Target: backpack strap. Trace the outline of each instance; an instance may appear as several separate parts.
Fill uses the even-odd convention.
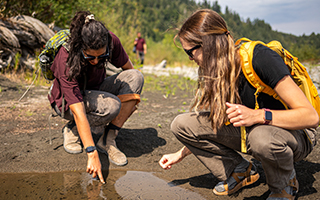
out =
[[[237,45],[241,44],[239,51],[241,59],[241,65],[242,71],[248,81],[252,86],[256,88],[255,97],[255,109],[259,109],[259,105],[257,99],[259,94],[262,92],[274,97],[275,99],[280,100],[280,98],[274,90],[269,86],[262,81],[256,73],[254,69],[252,64],[253,54],[254,49],[257,44],[261,44],[265,46],[267,46],[266,44],[260,41],[252,41],[246,38],[241,38],[236,42],[236,46]]]
[[[306,71],[305,67],[289,52],[283,48],[280,42],[276,41],[272,41],[267,44],[260,41],[252,41],[247,38],[242,38],[236,41],[235,45],[239,47],[239,52],[241,59],[241,65],[242,71],[248,81],[252,86],[256,88],[255,97],[255,109],[259,109],[259,105],[257,99],[260,92],[266,93],[282,103],[287,110],[289,108],[271,87],[265,84],[258,76],[254,70],[252,65],[253,53],[254,49],[257,44],[261,44],[271,49],[280,55],[285,63],[291,71],[291,75],[296,83],[299,87],[304,93],[310,102],[317,111],[320,117],[320,101],[319,96],[317,90],[309,76]],[[241,151],[246,154],[246,132],[245,127],[241,127]],[[306,83],[308,84],[301,84],[299,79],[303,76]],[[309,140],[312,145],[312,142],[307,134]]]
[[[253,56],[253,52],[256,45],[259,44],[266,46],[266,44],[260,41],[251,41],[250,39],[246,38],[242,38],[238,40],[237,40],[235,44],[237,46],[239,46],[239,52],[241,59],[241,66],[243,74],[251,85],[256,88],[256,92],[254,93],[255,99],[255,109],[259,109],[258,98],[259,94],[262,92],[270,95],[277,99],[280,99],[277,94],[271,87],[264,83],[256,73],[254,69],[252,64]],[[245,153],[247,152],[246,145],[246,130],[244,126],[241,126],[241,152]]]

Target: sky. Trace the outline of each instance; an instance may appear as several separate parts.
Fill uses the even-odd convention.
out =
[[[225,13],[226,6],[228,6],[228,9],[234,12],[238,13],[242,20],[245,21],[248,17],[252,21],[257,18],[263,20],[267,23],[271,25],[272,29],[280,32],[294,34],[292,35],[300,36],[304,34],[309,35],[313,32],[316,34],[320,33],[320,0],[217,0],[219,5],[221,6],[222,13]],[[215,2],[216,0],[209,0],[207,1]],[[198,2],[203,0],[197,0]]]

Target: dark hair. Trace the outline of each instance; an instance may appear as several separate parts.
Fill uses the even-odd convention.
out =
[[[227,25],[224,19],[215,11],[208,9],[201,9],[192,14],[185,22],[177,34],[180,39],[187,42],[192,45],[202,45],[203,64],[199,67],[198,90],[195,99],[194,105],[191,107],[196,109],[194,110],[202,109],[206,110],[210,108],[210,118],[214,129],[221,127],[227,120],[226,111],[226,102],[237,103],[241,102],[238,92],[239,75],[241,70],[239,57],[234,46],[234,41],[227,28]]]
[[[85,69],[86,65],[89,65],[89,63],[83,59],[81,51],[88,49],[92,49],[97,50],[106,46],[108,46],[111,58],[111,53],[113,48],[112,43],[112,37],[108,30],[103,23],[92,18],[86,17],[91,15],[91,13],[87,11],[78,11],[72,20],[70,27],[70,35],[68,40],[69,48],[69,55],[67,60],[67,64],[69,68],[68,80],[77,79]],[[98,64],[104,66],[106,59]]]

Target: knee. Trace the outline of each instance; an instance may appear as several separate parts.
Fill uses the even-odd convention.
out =
[[[143,80],[143,76],[141,72],[139,70],[135,69],[130,69],[126,71],[129,71],[127,72],[131,74],[134,79],[136,79]]]
[[[273,126],[266,126],[262,125],[254,128],[253,129],[250,133],[248,137],[249,146],[249,150],[252,154],[253,156],[258,158],[261,159],[267,159],[271,160],[281,155],[284,156],[282,155],[290,156],[293,152],[289,150],[286,137],[283,133],[283,129]]]
[[[259,127],[255,127],[250,133],[248,137],[249,147],[250,145],[250,151],[251,151],[253,155],[257,155],[260,157],[264,155],[268,152],[272,152],[270,139],[269,137],[270,133],[265,127],[267,126],[257,126]]]
[[[174,135],[178,138],[182,137],[183,135],[187,134],[187,129],[188,123],[186,123],[187,119],[187,115],[185,114],[181,114],[177,116],[176,116],[174,120],[172,121],[171,126],[171,130]]]
[[[135,80],[135,85],[137,85],[137,86],[142,88],[144,84],[144,78],[143,74],[139,71],[135,69],[133,69],[132,71],[133,77],[134,82]]]
[[[117,101],[112,101],[110,108],[110,113],[109,111],[110,115],[110,118],[114,118],[117,117],[120,112],[121,108],[121,103],[120,99],[115,100]]]
[[[123,72],[126,73],[126,78],[125,83],[126,81],[130,89],[133,93],[140,94],[142,90],[144,83],[144,78],[143,74],[139,71],[135,69],[129,69],[131,70],[127,70]]]
[[[121,102],[119,98],[115,96],[106,96],[102,94],[100,96],[100,100],[98,100],[97,107],[95,110],[96,114],[101,116],[110,118],[114,118],[120,113],[121,107]]]
[[[144,78],[142,74],[139,70],[135,69],[130,69],[123,72],[127,73],[127,75],[131,81],[136,81],[142,83],[143,83],[144,79]]]

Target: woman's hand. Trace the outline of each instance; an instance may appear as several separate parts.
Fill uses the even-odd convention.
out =
[[[159,162],[159,164],[162,168],[166,170],[171,168],[173,164],[175,164],[179,162],[183,159],[180,155],[179,152],[175,152],[177,153],[163,155]]]
[[[93,175],[92,176],[94,179],[97,175],[98,176],[100,180],[104,185],[105,183],[102,173],[101,166],[101,164],[99,158],[99,156],[97,150],[94,150],[96,151],[87,154],[88,156],[87,168],[86,172]]]
[[[239,104],[232,104],[227,102],[226,104],[228,108],[226,111],[226,113],[228,116],[230,123],[232,123],[234,127],[246,126],[250,126],[254,124],[260,123],[263,124],[264,122],[264,110],[261,109],[257,110],[251,109],[243,105]]]
[[[93,146],[94,146],[94,142],[92,136],[89,123],[86,116],[85,107],[83,102],[73,104],[69,106],[73,114],[77,127],[80,137],[84,147]],[[94,179],[97,175],[98,176],[101,182],[105,184],[105,182],[102,175],[101,168],[101,164],[99,158],[99,156],[97,150],[94,151],[90,153],[87,153],[88,159],[87,164],[87,168],[86,172],[91,173]]]
[[[173,164],[175,164],[181,161],[185,157],[190,154],[191,154],[191,152],[188,148],[184,146],[182,149],[175,153],[163,155],[159,162],[159,164],[162,168],[166,170],[171,168]]]
[[[316,111],[306,97],[300,88],[297,86],[289,75],[287,75],[276,84],[274,90],[290,109],[286,110],[272,110],[272,120],[270,124],[271,125],[291,130],[296,130],[308,128],[314,128],[318,127],[319,117]],[[228,116],[229,120],[235,127],[244,126],[250,126],[254,124],[264,124],[264,110],[260,109],[254,110],[240,104],[236,104],[226,103],[228,108],[226,112]]]

